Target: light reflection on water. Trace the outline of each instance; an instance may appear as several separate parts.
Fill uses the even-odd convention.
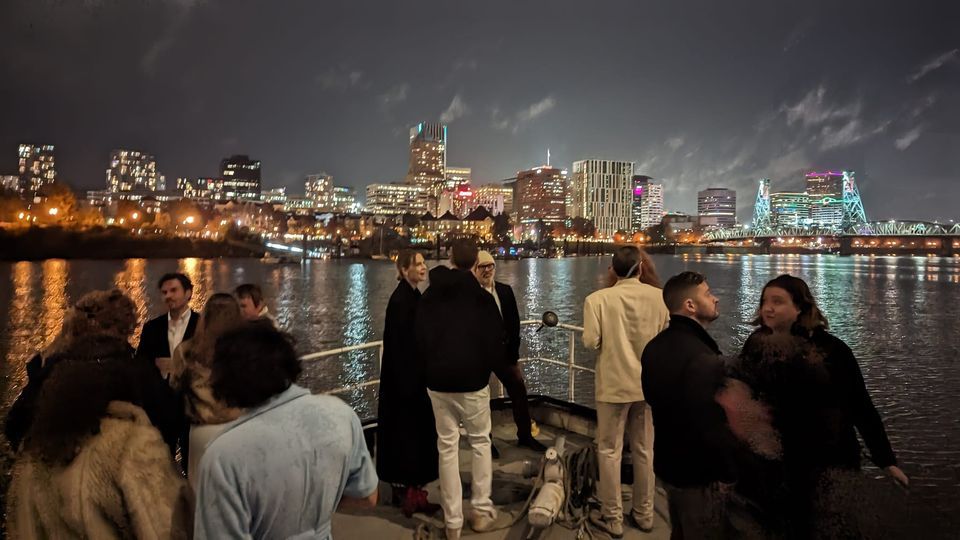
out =
[[[960,341],[956,338],[960,309],[960,258],[880,257],[694,255],[690,256],[653,256],[662,279],[686,269],[704,272],[720,301],[722,317],[710,328],[724,352],[735,354],[750,331],[763,285],[772,277],[786,272],[803,277],[811,286],[831,324],[832,331],[847,342],[856,353],[874,401],[884,417],[894,445],[917,486],[938,494],[954,493],[960,486],[960,404],[955,397],[960,380]],[[198,310],[213,292],[228,292],[241,283],[256,282],[263,286],[271,313],[296,337],[298,349],[304,353],[380,339],[386,303],[397,283],[393,264],[376,261],[311,261],[304,265],[265,265],[250,259],[130,260],[122,261],[51,261],[0,263],[0,304],[9,307],[0,316],[0,355],[4,359],[0,414],[4,414],[24,382],[24,362],[53,338],[61,325],[66,307],[90,289],[118,287],[132,297],[143,321],[163,311],[155,281],[165,272],[182,270],[196,283],[191,307]],[[608,258],[582,258],[498,261],[497,277],[515,288],[522,318],[538,319],[544,310],[555,310],[562,321],[580,325],[584,297],[604,283]],[[378,374],[376,349],[356,352],[305,366],[304,382],[318,391],[361,382]],[[525,328],[522,354],[565,360],[569,351],[567,334],[556,330]],[[562,367],[533,363],[523,366],[532,392],[567,397],[567,371]],[[374,412],[375,387],[344,396],[365,416]],[[592,375],[576,376],[576,400],[592,404]],[[577,363],[591,366],[595,355],[577,343]]]

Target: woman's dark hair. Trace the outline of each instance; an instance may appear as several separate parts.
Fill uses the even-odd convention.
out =
[[[108,404],[112,401],[125,401],[139,406],[143,404],[142,387],[140,383],[138,367],[132,358],[132,350],[127,342],[116,337],[101,334],[78,337],[67,350],[50,358],[52,372],[44,382],[40,391],[32,423],[26,435],[23,448],[25,452],[46,463],[67,465],[76,457],[86,439],[99,433],[101,420],[106,414]]]
[[[404,278],[404,271],[414,264],[416,259],[417,251],[410,249],[404,249],[399,252],[396,262],[396,266],[398,271],[398,281],[403,280]]]
[[[211,370],[210,383],[214,397],[230,407],[248,408],[257,406],[289,388],[296,380],[302,370],[300,362],[296,355],[291,338],[286,334],[276,330],[269,325],[257,324],[248,324],[222,334],[216,342]]]
[[[191,346],[189,350],[190,360],[197,362],[204,365],[209,365],[212,360],[215,344],[219,337],[226,332],[239,326],[244,323],[237,300],[232,295],[225,293],[216,293],[208,298],[204,307],[201,317],[201,323],[198,327],[196,334],[191,340]]]
[[[793,303],[800,312],[793,327],[802,329],[807,335],[820,326],[825,330],[829,328],[827,319],[819,309],[810,289],[804,280],[787,274],[783,274],[769,281],[764,287],[761,296],[756,318],[751,323],[756,326],[762,325],[762,317],[760,313],[763,301],[763,295],[769,287],[775,287],[785,290],[790,296]]]

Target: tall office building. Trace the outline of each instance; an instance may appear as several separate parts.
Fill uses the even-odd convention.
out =
[[[471,168],[461,167],[445,166],[445,177],[444,190],[456,190],[460,189],[465,185],[470,186],[472,179],[472,172]]]
[[[366,190],[366,211],[378,215],[391,215],[406,214],[421,215],[428,211],[426,188],[416,185],[393,183],[367,185]]]
[[[810,221],[815,226],[839,229],[843,221],[843,172],[828,171],[823,173],[811,172],[806,175],[806,191],[810,199]]]
[[[349,213],[354,214],[360,212],[360,206],[356,200],[356,192],[353,187],[335,186],[333,190],[333,211],[337,213]]]
[[[781,192],[771,194],[769,199],[770,209],[770,216],[771,226],[776,227],[800,227],[809,225],[810,221],[810,196],[804,192]]]
[[[333,211],[335,207],[333,177],[326,173],[319,173],[307,175],[305,181],[305,196],[314,202],[314,208],[320,211],[325,212]]]
[[[524,236],[535,233],[533,229],[537,222],[541,220],[547,224],[558,224],[564,222],[567,216],[566,209],[567,171],[547,166],[543,166],[518,172],[516,183],[516,196],[517,222],[522,227]]]
[[[474,192],[474,202],[475,208],[482,206],[485,208],[494,216],[504,213],[509,214],[513,211],[514,189],[512,186],[507,186],[500,184],[486,184],[476,188]]]
[[[698,192],[698,216],[700,220],[700,225],[704,227],[727,228],[736,226],[736,191],[724,188],[709,188]]]
[[[19,184],[18,188],[21,193],[36,193],[44,186],[56,182],[56,172],[54,154],[54,145],[44,145],[20,144],[18,149],[19,173]]]
[[[223,180],[223,192],[218,194],[218,198],[233,199],[241,198],[258,199],[261,192],[261,162],[257,160],[252,160],[246,155],[234,155],[221,161],[221,176]]]
[[[633,175],[633,200],[631,210],[631,226],[633,231],[641,231],[645,228],[643,224],[642,213],[643,203],[643,196],[646,191],[646,185],[650,183],[653,178],[645,175]]]
[[[633,162],[589,159],[573,162],[573,173],[574,195],[573,199],[574,217],[582,217],[592,221],[600,238],[612,238],[617,231],[631,231],[631,215],[633,199],[633,180],[634,166]]]
[[[641,206],[641,230],[645,229],[649,227],[659,225],[663,219],[664,213],[664,188],[662,183],[648,182],[644,185]]]
[[[423,187],[430,198],[435,209],[446,181],[446,162],[447,130],[446,126],[436,123],[421,123],[410,129],[410,158],[408,172],[406,178],[406,183]]]
[[[154,191],[158,190],[159,176],[155,156],[134,150],[118,149],[112,151],[110,157],[110,165],[106,172],[107,191],[114,193],[136,191]]]

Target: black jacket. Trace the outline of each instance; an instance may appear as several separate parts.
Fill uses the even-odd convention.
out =
[[[741,445],[731,431],[724,411],[714,398],[724,384],[725,368],[717,344],[700,324],[688,317],[671,315],[669,326],[647,344],[642,355],[642,383],[645,399],[651,407],[656,434],[654,441],[654,469],[657,476],[673,486],[680,487],[704,486],[718,481],[730,483],[737,479],[736,457]]]
[[[386,311],[383,338],[384,342],[378,398],[378,420],[376,461],[378,477],[385,482],[410,486],[422,486],[438,478],[438,456],[436,427],[432,407],[421,372],[415,334],[415,320],[421,293],[402,279],[390,298]]]
[[[505,361],[505,339],[502,320],[494,299],[479,283],[470,271],[452,269],[440,266],[431,270],[429,287],[421,299],[416,320],[416,336],[426,387],[433,391],[458,393],[478,391],[486,387],[493,369]]]
[[[499,282],[495,282],[495,290],[499,299],[502,319],[505,336],[505,356],[504,361],[511,364],[515,364],[519,361],[520,337],[520,317],[517,302],[514,293],[509,285]]]
[[[731,374],[747,383],[758,397],[771,406],[774,426],[781,434],[784,463],[789,469],[835,468],[859,469],[861,460],[860,445],[855,431],[860,433],[871,454],[871,459],[880,469],[897,463],[881,419],[872,402],[856,359],[851,350],[844,342],[820,327],[809,334],[798,328],[793,335],[778,337],[762,327],[754,332],[746,342],[738,362],[731,367]]]
[[[150,320],[144,324],[136,354],[137,359],[148,360],[152,365],[157,358],[171,358],[173,351],[169,351],[168,332],[168,312]],[[199,313],[192,311],[189,319],[183,340],[191,339],[194,334],[199,318]]]

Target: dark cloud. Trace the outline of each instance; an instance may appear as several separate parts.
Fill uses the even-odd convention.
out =
[[[402,178],[407,168],[406,137],[410,124],[443,118],[450,123],[448,163],[473,167],[476,182],[496,181],[544,161],[548,146],[555,165],[589,157],[635,160],[639,171],[664,181],[668,208],[693,211],[697,190],[720,185],[738,190],[742,218],[748,220],[757,178],[770,177],[776,189],[800,189],[803,171],[821,168],[855,168],[869,217],[957,218],[960,126],[960,8],[952,2],[922,1],[899,5],[863,1],[795,4],[711,0],[667,2],[436,2],[189,0],[111,0],[68,2],[14,0],[5,4],[0,22],[0,99],[9,104],[0,127],[0,172],[13,171],[16,143],[30,140],[56,143],[62,177],[88,189],[102,186],[108,153],[113,147],[135,147],[154,153],[166,177],[213,175],[222,156],[243,152],[263,160],[265,184],[302,189],[302,175],[326,169],[340,183],[357,186]],[[909,197],[904,186],[932,197]]]

